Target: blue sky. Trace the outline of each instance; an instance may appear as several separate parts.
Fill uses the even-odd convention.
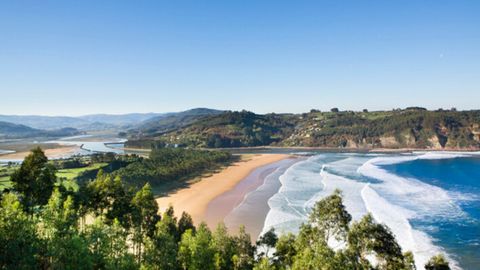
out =
[[[203,1],[116,1],[0,1],[0,114],[80,115],[94,113],[159,112],[182,110],[195,107],[206,107],[237,110],[246,109],[261,113],[274,112],[303,112],[314,108],[325,110],[335,106],[344,109],[389,109],[408,106],[422,106],[434,109],[439,108],[480,109],[480,1],[442,0],[420,1]]]

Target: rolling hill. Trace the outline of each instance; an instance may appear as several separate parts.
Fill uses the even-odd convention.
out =
[[[96,114],[76,117],[62,116],[42,116],[32,115],[28,116],[20,115],[0,115],[0,121],[8,122],[21,125],[25,125],[30,127],[39,129],[52,130],[70,127],[83,130],[94,130],[117,129],[124,129],[138,124],[153,117],[163,115],[159,113],[133,113],[131,114],[114,115],[104,114]]]
[[[316,147],[365,149],[384,148],[394,149],[401,148],[437,149],[480,149],[480,111],[467,111],[445,110],[429,111],[422,108],[408,108],[389,111],[363,112],[344,111],[322,112],[314,110],[308,113],[298,114],[271,114],[261,115],[246,111],[238,112],[229,111],[201,117],[191,118],[184,122],[182,118],[170,118],[167,124],[160,121],[147,123],[148,128],[130,131],[131,136],[127,146],[136,147],[145,147],[171,145],[214,148],[256,146]]]
[[[217,115],[223,113],[223,111],[205,108],[196,108],[180,112],[163,114],[149,119],[139,124],[137,128],[130,130],[130,135],[143,136],[153,136],[177,129],[181,128],[193,123],[206,117]]]
[[[0,121],[0,138],[5,139],[29,138],[32,137],[59,137],[72,136],[77,135],[82,133],[76,129],[72,128],[65,128],[54,130],[45,130],[37,129],[22,125],[6,122]]]

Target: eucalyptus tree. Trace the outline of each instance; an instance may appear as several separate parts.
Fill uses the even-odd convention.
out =
[[[180,269],[177,259],[178,247],[178,243],[174,235],[170,233],[170,220],[168,218],[164,218],[157,223],[155,232],[152,237],[147,238],[145,246],[145,250],[144,259],[142,265],[147,269],[165,270],[169,270]]]
[[[212,244],[215,251],[215,265],[216,269],[221,270],[231,269],[233,264],[232,259],[235,254],[236,250],[234,238],[228,234],[228,230],[224,223],[222,222],[217,225],[217,226],[212,236]]]
[[[205,223],[201,223],[196,232],[194,236],[192,230],[188,230],[182,235],[182,239],[180,243],[179,252],[179,260],[183,269],[194,270],[215,270],[215,250],[212,245],[212,235],[210,231]]]
[[[3,195],[0,205],[0,269],[33,269],[38,268],[38,259],[36,255],[41,245],[41,242],[36,233],[34,220],[28,217],[26,213],[23,211],[22,206],[16,195],[9,193]]]
[[[10,179],[13,183],[14,190],[21,194],[21,201],[28,212],[33,213],[34,206],[42,206],[47,203],[52,193],[56,180],[56,170],[54,166],[48,163],[48,159],[40,147],[31,150],[31,152],[24,160],[19,168],[13,172]]]
[[[240,226],[238,234],[234,237],[235,245],[235,254],[232,260],[234,265],[234,269],[252,269],[254,262],[254,256],[256,251],[256,247],[252,243],[251,236],[246,231],[244,225]]]
[[[270,254],[269,252],[271,248],[274,248],[278,240],[278,237],[275,232],[275,230],[272,226],[268,231],[261,235],[257,241],[256,242],[257,249],[261,248],[265,251],[263,251],[259,254],[257,254],[261,257],[266,256],[264,257],[268,257]]]
[[[44,263],[51,269],[91,269],[93,265],[91,256],[87,241],[83,236],[79,234],[77,224],[78,218],[76,210],[74,206],[72,197],[68,196],[65,200],[56,188],[41,215],[41,233],[46,245],[46,259]]]
[[[138,261],[140,263],[142,259],[142,251],[144,243],[144,239],[148,236],[152,236],[154,232],[156,223],[158,222],[160,218],[158,214],[158,207],[151,189],[150,185],[148,183],[136,193],[131,202],[133,208],[132,215],[132,221],[134,233],[133,240],[135,244]]]
[[[450,270],[450,267],[448,262],[443,255],[439,254],[434,256],[426,263],[425,268],[427,270]]]

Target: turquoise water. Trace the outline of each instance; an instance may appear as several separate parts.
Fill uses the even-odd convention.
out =
[[[263,232],[274,226],[278,232],[297,232],[299,227],[306,219],[315,202],[328,195],[338,188],[343,191],[344,203],[354,220],[358,220],[369,212],[379,222],[386,224],[393,232],[404,251],[409,250],[414,253],[417,269],[422,269],[427,260],[435,254],[444,253],[450,261],[453,269],[479,269],[480,261],[480,209],[480,157],[476,154],[438,152],[436,153],[388,154],[354,153],[317,153],[305,160],[296,163],[278,177],[281,187],[268,201],[269,211],[266,218]]]
[[[418,179],[426,183],[440,187],[450,193],[452,198],[452,203],[458,205],[462,211],[464,215],[444,216],[420,219],[413,219],[411,222],[413,226],[424,230],[435,239],[435,243],[443,247],[447,253],[452,254],[459,263],[464,269],[480,269],[480,158],[476,157],[458,157],[460,158],[425,160],[417,160],[396,164],[381,166],[385,169],[399,176]]]

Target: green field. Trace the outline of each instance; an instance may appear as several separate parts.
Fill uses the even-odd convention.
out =
[[[89,166],[80,168],[64,169],[58,170],[56,174],[58,178],[63,180],[62,183],[65,188],[75,190],[79,188],[75,180],[75,178],[85,171],[94,170],[104,167],[108,165],[108,163],[96,163]],[[4,167],[0,168],[0,191],[1,191],[12,186],[12,184],[10,180],[10,176],[13,172],[19,166],[12,166],[10,167]]]
[[[0,167],[0,191],[6,188],[7,188],[11,187],[10,176],[17,167],[15,166],[6,166],[4,167]]]
[[[0,191],[6,189],[4,188],[8,188],[11,187],[11,183],[9,179],[9,176],[2,176],[4,177],[0,177]]]
[[[80,168],[64,169],[58,170],[56,175],[59,178],[73,179],[75,178],[85,171],[94,170],[104,167],[108,165],[108,163],[96,163],[89,166]]]

